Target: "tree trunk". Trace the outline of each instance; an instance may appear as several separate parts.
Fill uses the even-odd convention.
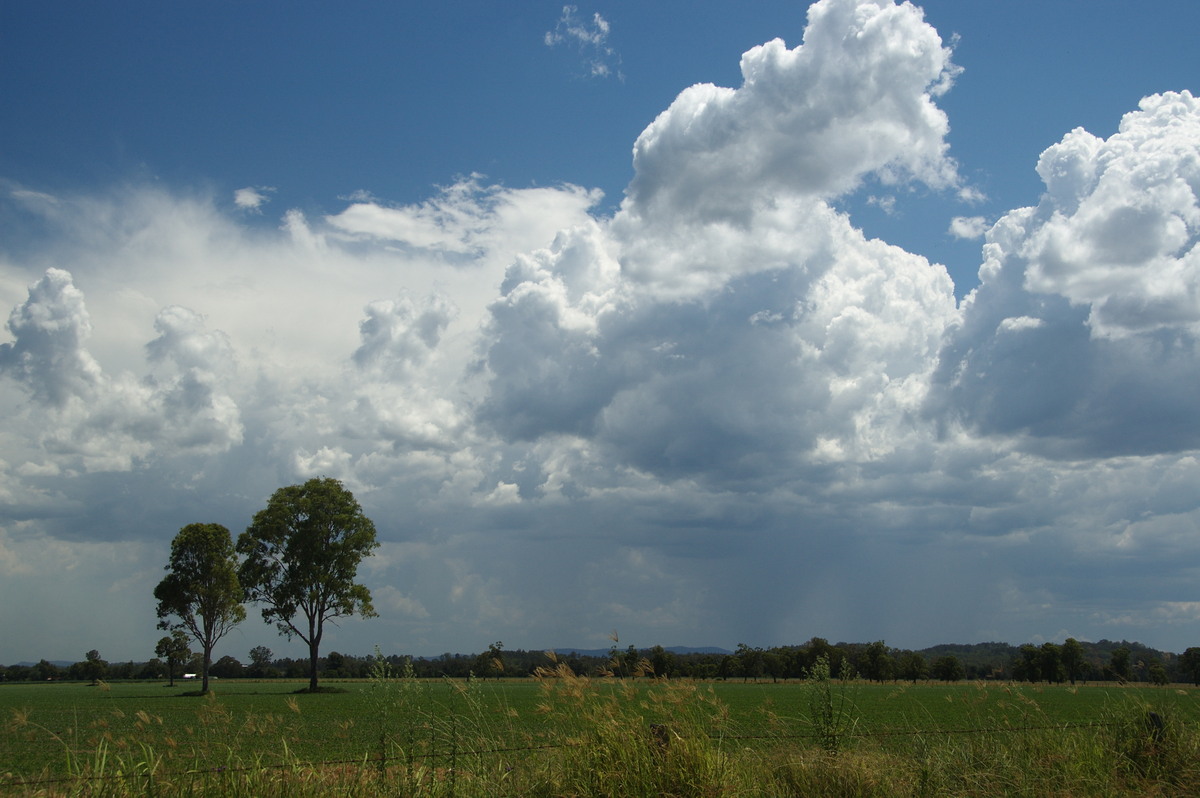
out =
[[[318,688],[318,656],[319,644],[315,640],[309,644],[310,652],[310,677],[309,692],[316,692]]]
[[[203,652],[202,669],[202,685],[201,694],[207,694],[209,690],[209,670],[211,651],[210,647],[205,647]]]

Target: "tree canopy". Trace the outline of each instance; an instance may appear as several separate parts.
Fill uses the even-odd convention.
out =
[[[245,610],[242,604],[243,592],[238,579],[238,566],[230,531],[222,525],[193,523],[182,528],[172,542],[167,576],[155,588],[154,595],[158,602],[159,628],[187,630],[202,648],[202,692],[207,692],[212,649],[216,642],[245,618]]]
[[[358,614],[364,618],[376,616],[367,587],[355,582],[360,561],[378,547],[375,526],[349,491],[335,478],[314,478],[300,485],[284,487],[274,493],[237,542],[237,551],[245,556],[239,575],[249,599],[262,604],[262,617],[288,638],[298,637],[310,647],[310,690],[317,690],[319,648],[326,620]]]

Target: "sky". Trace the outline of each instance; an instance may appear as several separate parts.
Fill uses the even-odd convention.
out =
[[[381,546],[359,569],[380,617],[343,620],[326,632],[323,651],[431,654],[510,648],[644,646],[776,646],[823,638],[917,648],[946,643],[1129,639],[1175,652],[1200,643],[1200,68],[1194,45],[1200,10],[1195,2],[890,2],[483,2],[2,2],[0,11],[0,420],[0,660],[148,660],[159,637],[152,595],[180,527],[220,522],[238,536],[275,489],[321,475],[343,480],[376,525]],[[214,651],[246,660],[252,646],[303,657],[254,610]]]

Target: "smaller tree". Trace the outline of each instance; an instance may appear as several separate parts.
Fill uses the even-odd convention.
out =
[[[163,636],[158,642],[155,649],[156,655],[166,660],[169,683],[169,687],[173,687],[176,670],[191,657],[192,653],[189,648],[187,635],[180,629],[175,629],[170,636]]]
[[[202,693],[207,693],[212,650],[217,641],[246,617],[242,603],[243,594],[238,579],[238,566],[229,529],[221,525],[196,523],[183,527],[172,542],[170,559],[166,569],[170,572],[154,590],[160,629],[186,629],[201,647]]]

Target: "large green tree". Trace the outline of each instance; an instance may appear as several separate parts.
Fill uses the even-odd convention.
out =
[[[238,579],[238,565],[230,531],[222,525],[193,523],[182,528],[172,542],[167,575],[155,589],[154,595],[158,602],[159,628],[187,630],[202,649],[202,692],[207,693],[212,649],[224,635],[245,618],[245,610],[242,604],[243,592]]]
[[[245,557],[239,574],[249,599],[261,603],[263,620],[274,624],[286,638],[298,637],[310,647],[310,690],[317,691],[319,649],[326,620],[358,614],[365,618],[375,616],[369,589],[355,581],[360,561],[377,547],[376,530],[350,491],[334,478],[314,478],[302,484],[281,488],[271,496],[266,507],[255,515],[251,524],[237,541],[237,551]]]

